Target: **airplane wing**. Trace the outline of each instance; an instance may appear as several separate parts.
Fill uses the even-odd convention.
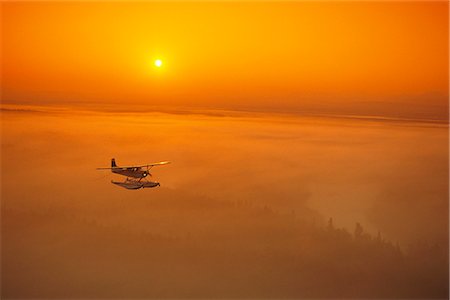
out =
[[[150,164],[134,166],[122,166],[112,167],[98,168],[95,169],[99,170],[104,170],[119,169],[123,169],[123,170],[131,168],[140,168],[145,167],[150,168],[154,166],[169,164],[171,162],[169,161],[161,161],[163,162],[150,163]]]
[[[151,167],[161,165],[169,164],[171,162],[169,161],[163,161],[161,162],[151,163],[146,165],[134,166],[131,167]]]

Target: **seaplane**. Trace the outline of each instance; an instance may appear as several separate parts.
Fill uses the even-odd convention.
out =
[[[132,189],[134,190],[144,188],[153,188],[161,185],[159,184],[161,183],[147,180],[147,177],[151,177],[150,169],[155,166],[165,165],[170,163],[169,161],[165,161],[135,166],[118,166],[114,158],[111,158],[111,167],[101,168],[97,168],[97,170],[111,170],[111,172],[119,175],[126,176],[126,180],[124,182],[110,181],[114,184],[127,189]]]

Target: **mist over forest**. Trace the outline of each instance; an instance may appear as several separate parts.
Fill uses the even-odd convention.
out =
[[[448,298],[448,125],[437,122],[415,120],[289,115],[208,111],[175,113],[83,111],[4,106],[2,110],[2,216],[2,298],[317,298]],[[94,169],[108,166],[113,156],[119,165],[132,165],[164,160],[173,161],[170,165],[152,168],[154,179],[162,183],[160,188],[131,191],[112,185],[109,181],[123,179]]]

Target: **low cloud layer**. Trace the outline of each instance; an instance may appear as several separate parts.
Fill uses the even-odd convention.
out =
[[[320,234],[306,226],[325,228],[329,218],[333,218],[333,226],[353,233],[356,223],[362,224],[364,231],[375,237],[379,231],[382,239],[397,243],[404,250],[418,243],[446,245],[448,240],[448,127],[439,124],[373,120],[245,114],[215,116],[204,114],[123,113],[40,111],[9,110],[2,113],[2,207],[7,216],[20,216],[6,227],[8,250],[20,248],[20,240],[14,239],[29,224],[34,227],[45,223],[40,216],[49,216],[52,225],[39,232],[49,239],[59,225],[83,235],[86,224],[126,231],[130,234],[149,234],[154,237],[174,239],[200,239],[200,243],[211,242],[214,236],[226,242],[233,233],[230,249],[239,244],[237,237],[259,236],[265,232],[273,232],[269,241],[281,239],[285,249],[292,249],[291,231],[306,232],[309,242],[302,243],[318,253],[325,244],[314,242]],[[170,160],[173,164],[153,168],[154,178],[162,184],[160,189],[129,191],[110,184],[111,179],[119,179],[108,172],[96,171],[96,167],[108,166],[113,156],[120,165],[148,163],[160,160]],[[309,296],[320,295],[318,287],[305,287]],[[84,224],[70,228],[68,218]],[[19,272],[15,265],[7,265],[12,274]],[[291,291],[284,294],[293,296],[302,294]],[[24,240],[33,248],[30,237]],[[344,234],[340,239],[344,246],[346,239]],[[252,248],[262,241],[256,238]],[[41,249],[37,240],[35,249]],[[298,220],[291,224],[290,218]]]

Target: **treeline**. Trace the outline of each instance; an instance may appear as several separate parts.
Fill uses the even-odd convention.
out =
[[[260,207],[248,203],[220,202],[200,198],[176,199],[164,197],[158,200],[129,202],[113,199],[107,207],[100,202],[92,202],[83,208],[71,209],[62,205],[30,210],[6,207],[2,211],[2,298],[103,298],[107,297],[132,298],[204,298],[217,297],[240,298],[304,298],[317,297],[340,298],[446,298],[448,294],[448,246],[422,242],[402,247],[383,238],[381,234],[373,236],[365,232],[363,226],[357,222],[352,231],[334,226],[332,218],[325,223],[307,209],[285,214],[277,212],[266,206]]]

